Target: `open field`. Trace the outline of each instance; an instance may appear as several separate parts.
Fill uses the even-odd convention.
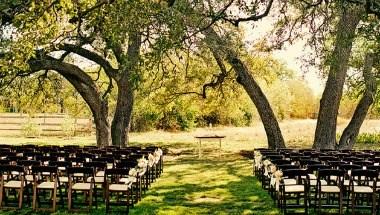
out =
[[[202,128],[197,128],[187,132],[171,132],[157,131],[138,133],[131,133],[130,140],[133,143],[149,143],[163,146],[169,144],[173,149],[173,143],[178,143],[187,144],[192,146],[196,144],[195,136],[204,135],[223,135],[227,137],[223,142],[223,150],[230,152],[238,152],[241,150],[253,150],[254,147],[266,147],[266,138],[264,129],[261,122],[255,122],[252,127],[224,127]],[[293,147],[306,148],[311,147],[314,135],[316,120],[286,120],[281,122],[280,126],[286,142],[288,146]],[[0,134],[0,144],[23,144],[28,143],[51,144],[67,145],[74,144],[84,145],[95,144],[95,138],[93,135],[89,136],[80,136],[69,138],[61,137],[43,136],[36,138],[25,138],[20,135],[10,135],[4,132]],[[366,120],[363,125],[361,131],[363,133],[380,133],[380,120]],[[338,120],[338,133],[341,133],[348,122],[347,120]]]

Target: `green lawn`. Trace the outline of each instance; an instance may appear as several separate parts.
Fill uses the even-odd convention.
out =
[[[238,155],[233,155],[229,154],[220,159],[209,155],[202,159],[191,155],[178,157],[168,157],[164,171],[165,171],[161,178],[155,182],[144,198],[135,208],[131,210],[131,214],[163,214],[168,215],[173,214],[277,214],[280,212],[274,207],[274,203],[267,194],[261,187],[260,183],[252,176],[252,167],[250,161]]]

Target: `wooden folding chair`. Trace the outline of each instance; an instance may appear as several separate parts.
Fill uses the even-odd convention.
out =
[[[69,167],[67,168],[68,178],[68,182],[69,186],[68,191],[68,210],[71,211],[78,211],[81,209],[76,209],[72,206],[74,205],[73,198],[73,193],[82,192],[84,193],[84,202],[88,201],[88,211],[91,211],[93,202],[93,195],[95,183],[94,178],[94,169],[89,167]],[[93,178],[88,183],[88,178]]]
[[[28,183],[25,179],[24,167],[20,166],[8,165],[2,165],[4,166],[0,166],[1,179],[0,190],[0,208],[3,209],[21,209],[22,207],[24,196],[24,191],[25,189],[27,195],[29,195],[27,188],[27,186],[31,183]],[[8,202],[8,197],[9,196],[5,195],[10,190],[15,190],[16,193],[15,196],[18,195],[17,200],[18,198],[18,206],[14,207],[2,204]],[[3,175],[7,175],[4,178]]]
[[[328,208],[339,207],[339,214],[343,214],[343,183],[345,174],[344,170],[332,169],[321,169],[318,171],[317,188],[316,192],[318,199],[318,214],[320,214],[322,208]],[[321,204],[323,200],[326,204]],[[337,204],[333,203],[337,202]]]
[[[127,213],[128,213],[130,205],[133,203],[130,202],[131,198],[131,183],[129,182],[125,182],[121,179],[125,178],[129,176],[129,171],[130,170],[126,169],[114,168],[116,169],[106,169],[105,173],[106,189],[106,213],[109,213],[110,207],[111,204],[121,206],[127,206]],[[111,202],[111,194],[112,194],[115,193],[116,195],[116,200],[115,202]],[[126,200],[124,201],[121,200],[121,196],[122,198],[124,193]]]
[[[32,167],[33,181],[33,211],[42,210],[53,212],[55,212],[56,211],[57,193],[58,184],[57,167],[53,166],[34,166]],[[39,193],[42,191],[49,191],[51,192],[50,199],[52,202],[52,208],[45,208],[39,207],[41,204],[40,198],[41,194]]]

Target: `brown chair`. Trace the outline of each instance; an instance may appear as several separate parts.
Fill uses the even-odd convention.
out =
[[[368,208],[372,210],[372,214],[376,214],[376,201],[377,179],[378,175],[377,171],[373,170],[354,169],[351,173],[350,184],[350,188],[351,192],[350,193],[352,204],[351,206],[352,210],[352,214],[355,214],[355,208]],[[357,204],[360,200],[361,204]],[[366,205],[362,204],[366,201]]]
[[[106,189],[106,213],[109,213],[111,203],[114,205],[121,206],[127,206],[127,213],[128,213],[130,205],[132,205],[131,198],[131,183],[127,182],[127,183],[120,179],[125,178],[129,177],[129,169],[113,168],[115,169],[106,169],[105,173]],[[111,196],[114,192],[116,195],[116,200],[115,202],[111,202],[111,201]],[[122,202],[121,197],[125,196],[126,200]]]
[[[295,179],[296,184],[288,185],[284,184],[284,180],[281,180],[280,184],[280,188],[281,208],[286,215],[289,209],[296,208],[304,208],[304,214],[308,214],[309,191],[309,175],[307,170],[297,169],[289,169],[287,170],[283,170],[283,178]],[[303,199],[303,203],[302,205],[300,199]],[[291,203],[291,199],[293,202]]]
[[[99,186],[102,191],[103,199],[105,199],[105,184],[104,173],[108,163],[99,161],[94,161],[92,162],[87,162],[82,165],[85,167],[89,167],[94,169],[94,173],[95,175],[96,176],[87,178],[87,182],[89,183],[93,180],[95,184],[93,185],[95,185],[94,189],[96,189],[96,192],[94,193],[97,193],[98,189]],[[97,206],[97,201],[95,201],[96,203],[96,208]],[[97,196],[95,196],[95,199],[97,199]]]
[[[83,192],[85,201],[85,203],[87,199],[88,205],[88,211],[91,211],[93,202],[93,195],[95,183],[94,178],[94,169],[89,167],[68,167],[67,170],[69,187],[68,188],[68,210],[71,211],[77,211],[80,209],[75,209],[74,206],[73,198],[73,193],[82,192]],[[88,178],[93,178],[88,183]]]
[[[318,200],[318,214],[320,214],[322,208],[332,208],[339,207],[339,214],[343,214],[343,183],[345,174],[344,170],[330,169],[321,169],[318,171],[318,175],[316,191]],[[326,204],[321,204],[323,200]],[[337,202],[337,204],[333,203]]]
[[[58,182],[57,167],[53,166],[33,166],[32,168],[33,180],[34,178],[33,185],[33,210],[35,211],[42,210],[46,211],[55,212],[56,210],[57,194]],[[49,202],[50,200],[52,203],[52,208],[43,208],[39,207],[41,204],[40,197],[43,196],[39,193],[42,191],[50,191],[51,193]]]
[[[1,179],[0,190],[0,208],[9,209],[21,209],[22,207],[24,196],[24,189],[27,193],[28,190],[27,187],[30,183],[25,180],[25,178],[24,167],[20,166],[8,165],[2,165],[4,166],[0,166]],[[14,207],[6,205],[3,206],[3,203],[7,203],[8,201],[8,197],[9,196],[5,195],[10,190],[15,190],[18,196],[17,198],[18,206]],[[3,175],[7,175],[4,178]],[[28,192],[27,195],[29,195]]]

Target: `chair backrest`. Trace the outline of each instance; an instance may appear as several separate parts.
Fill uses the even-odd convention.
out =
[[[24,167],[39,166],[41,165],[41,162],[36,160],[20,160],[16,161],[17,163],[17,165],[24,166]]]
[[[359,185],[363,185],[372,186],[376,187],[378,175],[378,172],[375,170],[369,169],[363,170],[365,169],[353,169],[351,172],[351,180],[356,182]]]
[[[18,180],[23,181],[25,175],[24,168],[23,166],[15,165],[1,165],[0,168],[0,176],[1,180],[10,180],[10,179],[14,180]],[[4,176],[5,174],[6,178]]]
[[[11,161],[7,159],[0,159],[0,165],[9,165]]]
[[[115,168],[111,169],[106,169],[105,172],[105,176],[104,174],[105,180],[109,183],[120,183],[120,179],[124,177],[128,177],[129,175],[129,169],[119,168]]]
[[[271,160],[272,163],[276,165],[278,165],[291,164],[291,161],[290,160],[278,159],[279,160],[274,159],[276,160]]]
[[[308,165],[307,167],[307,171],[310,173],[314,173],[320,170],[321,169],[330,169],[332,168],[328,165],[322,164],[311,164],[313,165]]]
[[[299,162],[302,167],[309,166],[307,165],[321,164],[321,162],[316,160],[306,159],[301,159]]]
[[[94,169],[91,167],[67,167],[67,174],[69,177],[69,183],[72,179],[75,182],[87,182],[87,179],[90,177],[94,178]]]
[[[356,169],[361,169],[363,168],[359,165],[353,164],[341,164],[339,167],[339,169],[342,169],[346,171]]]
[[[335,183],[339,185],[339,186],[343,186],[345,171],[341,169],[319,169],[318,172],[318,181],[324,180],[326,181],[328,185],[335,184]]]
[[[336,161],[340,158],[328,155],[324,155],[322,156],[323,155],[319,156],[319,160],[322,162],[326,162],[326,163],[330,161],[334,161],[334,160]]]
[[[85,164],[85,158],[83,157],[67,157],[66,156],[65,161],[71,162],[72,164],[72,166],[76,166],[79,167],[83,165],[84,162]]]
[[[127,169],[133,168],[137,166],[137,161],[122,160],[121,162],[116,163],[116,168],[120,168],[118,169],[122,168]]]
[[[277,169],[280,170],[295,169],[299,169],[300,167],[300,166],[296,164],[292,165],[294,164],[283,164],[281,165],[277,165]]]
[[[72,165],[72,163],[67,161],[50,161],[49,164],[49,166],[63,167],[68,168],[66,167],[71,167]]]
[[[338,169],[341,165],[348,164],[350,164],[346,161],[339,161],[333,160],[335,161],[327,161],[328,165],[335,169]]]
[[[105,162],[98,161],[94,161],[92,162],[86,162],[82,165],[85,167],[88,167],[93,168],[95,172],[102,171],[104,171],[107,167],[107,163]]]
[[[374,162],[362,160],[360,161],[355,161],[352,163],[363,167],[365,167],[371,166],[375,163]]]
[[[341,160],[345,161],[352,162],[358,161],[362,161],[363,159],[358,157],[354,157],[353,156],[349,157],[345,157]]]
[[[267,155],[263,156],[266,157],[263,159],[276,160],[283,159],[283,156],[281,155],[275,154],[277,155]],[[129,156],[132,160],[133,158],[138,159],[142,157],[141,155],[134,155],[136,156],[131,155]]]
[[[310,178],[308,174],[308,171],[303,169],[284,169],[286,170],[282,170],[283,176],[285,178],[292,178],[296,179],[298,185],[299,184],[304,184],[304,183],[308,184],[310,180]],[[305,178],[305,180],[302,179]]]
[[[35,182],[40,181],[48,180],[53,181],[57,178],[58,170],[59,169],[55,166],[32,166],[32,168],[33,178]],[[48,175],[49,175],[49,177],[45,177]]]

